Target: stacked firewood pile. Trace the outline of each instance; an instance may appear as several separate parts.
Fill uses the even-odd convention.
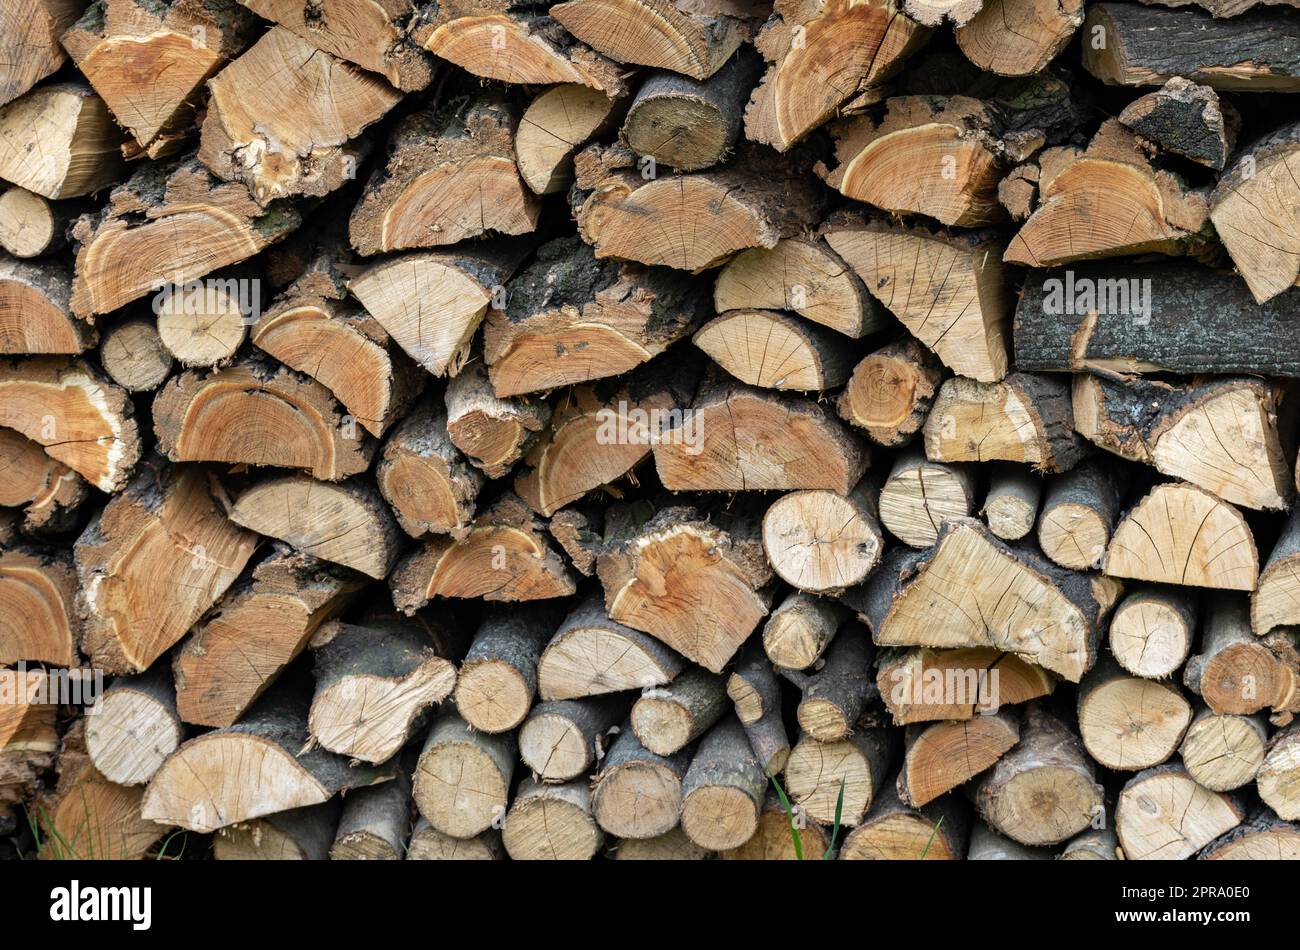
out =
[[[436,0],[3,0],[0,37],[0,829],[5,853],[47,857],[480,858],[1300,858],[1300,514],[1294,514],[1300,299],[1300,0],[775,0]]]

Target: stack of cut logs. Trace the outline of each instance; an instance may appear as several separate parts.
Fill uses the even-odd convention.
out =
[[[982,859],[1300,858],[1300,508],[1295,507],[1300,288],[1300,0],[562,0],[2,0],[0,23],[0,855],[66,857]],[[93,707],[58,690],[103,679]]]

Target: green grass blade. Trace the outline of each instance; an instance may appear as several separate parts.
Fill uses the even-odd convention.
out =
[[[943,816],[940,816],[933,829],[930,837],[919,859],[923,860],[927,857],[928,853],[943,822]]]
[[[841,827],[842,813],[845,791],[845,780],[842,777],[836,803],[832,833],[827,849],[823,855],[821,860],[830,860],[832,856]]]
[[[781,804],[786,813],[797,861],[803,859],[803,849],[801,836],[796,826],[794,810],[784,790],[774,775],[770,780],[775,789]]]

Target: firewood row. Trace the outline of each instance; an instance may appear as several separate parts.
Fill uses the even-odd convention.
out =
[[[1300,358],[1300,0],[580,0],[527,4],[504,0],[1,0],[0,77],[0,856],[52,858],[383,859],[1300,859],[1300,571],[1296,390]]]

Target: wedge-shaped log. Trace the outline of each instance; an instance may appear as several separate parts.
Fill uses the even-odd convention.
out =
[[[116,491],[125,484],[141,456],[140,438],[131,403],[126,392],[83,361],[50,357],[0,360],[0,425],[13,429],[45,448],[48,455],[67,466],[102,491]]]
[[[1265,808],[1247,821],[1209,844],[1200,853],[1199,860],[1300,860],[1300,831],[1294,823],[1282,821]]]
[[[575,592],[575,582],[561,556],[546,541],[541,524],[518,497],[508,493],[477,517],[463,539],[436,537],[401,561],[389,577],[395,606],[409,615],[436,597],[471,598],[510,602],[537,600],[568,596]]]
[[[1237,509],[1205,490],[1183,482],[1160,484],[1124,515],[1112,536],[1102,568],[1110,576],[1197,587],[1251,591],[1256,588],[1260,562],[1251,529]]]
[[[598,574],[605,590],[605,602],[609,618],[653,635],[687,658],[718,674],[769,611],[772,572],[762,554],[757,520],[740,515],[708,520],[693,508],[665,508],[641,526],[634,526],[624,535],[611,535],[607,526],[606,549],[598,559]]]
[[[174,461],[216,461],[307,470],[318,479],[336,481],[367,470],[377,444],[348,416],[342,413],[329,391],[318,382],[266,359],[253,357],[209,373],[191,371],[175,377],[157,393],[153,405],[154,426],[159,448]]]
[[[892,551],[864,586],[848,591],[843,599],[870,623],[875,642],[880,646],[989,647],[1016,654],[1075,683],[1096,661],[1098,628],[1114,601],[1114,586],[1056,566],[1028,547],[1010,547],[997,540],[975,519],[951,519],[942,524],[937,544],[926,552]]]
[[[1230,105],[1222,104],[1212,88],[1198,85],[1180,77],[1173,77],[1162,88],[1130,103],[1118,117],[1121,123],[1167,152],[1179,155],[1221,172],[1234,151],[1241,118]]]
[[[727,372],[747,385],[778,390],[823,391],[841,386],[850,376],[854,354],[841,337],[832,331],[780,312],[763,310],[735,310],[712,319],[694,335],[693,342]]]
[[[923,228],[842,216],[831,218],[823,229],[826,243],[859,274],[867,289],[947,366],[959,374],[985,383],[1002,379],[1008,371],[1009,319],[1013,304],[1012,291],[1003,271],[1001,243],[992,232],[952,234]]]
[[[355,764],[319,747],[308,750],[307,717],[310,693],[295,682],[284,682],[269,692],[234,725],[208,732],[185,743],[162,766],[145,789],[140,811],[144,819],[204,833],[256,818],[327,801],[343,791],[391,780],[393,771]],[[259,776],[255,785],[247,782],[250,775]]]
[[[576,83],[565,83],[546,90],[536,97],[523,112],[516,132],[515,157],[520,176],[535,194],[544,195],[565,191],[573,182],[573,155],[594,136],[605,130],[619,110],[620,98],[612,98],[600,90]]]
[[[83,650],[95,665],[111,673],[143,672],[171,648],[231,586],[253,553],[257,537],[228,521],[224,489],[214,476],[194,466],[168,466],[159,470],[146,470],[105,506],[74,546],[85,618]]]
[[[877,663],[876,684],[895,725],[944,720],[968,720],[1006,706],[1012,706],[1052,694],[1057,680],[1051,673],[1012,654],[985,647],[938,650],[926,647],[891,649],[882,652]]]
[[[378,580],[385,578],[398,558],[401,534],[388,506],[367,482],[324,483],[305,475],[290,475],[263,481],[243,492],[228,514],[233,522],[261,535],[276,538],[297,549],[320,559],[349,567]]]
[[[28,262],[0,257],[0,354],[77,354],[91,346],[97,339],[94,329],[71,314],[69,307],[71,280],[66,265]]]
[[[663,352],[668,346],[690,334],[704,319],[708,304],[697,282],[683,274],[664,268],[647,268],[596,259],[593,249],[577,236],[553,240],[539,248],[533,262],[507,284],[505,307],[489,310],[484,330],[484,352],[490,378],[497,396],[519,395],[624,374]]]
[[[1180,766],[1160,766],[1140,773],[1126,783],[1117,800],[1115,819],[1116,830],[1126,860],[1182,860],[1190,857],[1203,847],[1230,831],[1245,819],[1244,809],[1227,794],[1213,792],[1200,786]]]
[[[978,12],[955,30],[958,46],[970,61],[984,70],[1006,76],[1027,76],[1041,72],[1064,49],[1084,19],[1084,2],[1080,0],[984,0]]]
[[[23,661],[48,664],[57,667],[71,667],[76,665],[82,625],[77,603],[77,577],[67,556],[40,553],[19,548],[10,548],[0,553],[0,646],[0,664],[7,666]]]
[[[76,83],[56,83],[37,88],[0,108],[0,178],[49,199],[60,199],[89,194],[119,179],[124,171],[120,151],[123,138],[102,99],[87,86]]]
[[[912,807],[923,807],[992,766],[1018,743],[1020,736],[1020,716],[1012,710],[1003,710],[994,714],[977,716],[968,721],[948,722],[909,726],[905,733],[906,750],[897,781],[897,793],[902,802]]]
[[[78,511],[91,494],[87,483],[76,473],[46,453],[40,445],[12,429],[0,429],[0,457],[5,461],[0,467],[0,506],[8,508],[23,507],[21,530],[28,535],[56,534],[75,529],[78,523]]]
[[[0,61],[8,64],[0,81],[0,104],[7,103],[24,93],[42,79],[56,72],[67,59],[59,39],[83,12],[80,3],[61,0],[23,0],[0,12]]]

